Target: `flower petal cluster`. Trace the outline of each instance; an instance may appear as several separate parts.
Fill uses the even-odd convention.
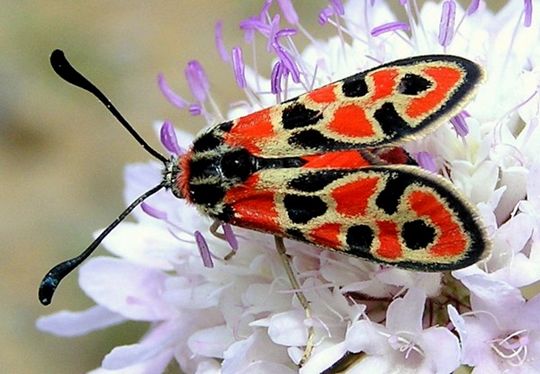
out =
[[[167,191],[158,192],[133,212],[134,222],[121,223],[102,244],[114,257],[96,257],[80,267],[79,286],[97,304],[83,312],[60,312],[37,320],[39,329],[61,336],[78,336],[130,320],[148,323],[148,333],[137,343],[112,349],[95,373],[160,373],[174,360],[185,373],[317,373],[340,366],[343,357],[353,357],[349,372],[408,373],[451,373],[461,365],[469,365],[475,373],[497,372],[520,373],[540,371],[540,341],[539,296],[526,300],[520,288],[540,281],[540,45],[540,18],[531,1],[511,0],[495,14],[481,1],[471,1],[465,10],[455,0],[426,1],[420,9],[415,0],[399,1],[405,16],[398,19],[385,1],[332,0],[319,12],[319,24],[332,35],[318,40],[307,31],[291,0],[264,0],[260,13],[241,22],[246,45],[228,49],[222,36],[224,24],[218,21],[215,30],[217,52],[234,76],[243,99],[222,114],[211,96],[211,81],[198,61],[190,61],[185,70],[192,98],[188,100],[173,91],[161,75],[157,83],[170,103],[195,115],[202,115],[211,124],[220,119],[233,119],[385,62],[414,55],[445,53],[464,56],[484,66],[488,77],[473,101],[458,116],[427,137],[404,145],[421,167],[447,177],[478,210],[494,246],[491,256],[485,261],[450,274],[417,273],[379,265],[293,241],[284,242],[312,312],[308,319],[294,293],[270,236],[235,228],[233,235],[226,226],[226,241],[207,234],[211,221]],[[160,164],[152,163],[127,166],[125,198],[128,203],[161,180]],[[185,152],[193,138],[166,122],[159,132],[165,149],[175,156]],[[275,56],[271,66],[244,65],[249,52],[260,50]],[[315,349],[304,367],[298,368],[310,327],[315,331]],[[231,260],[222,260],[237,243],[239,250]],[[307,41],[307,46],[301,49],[298,43]]]

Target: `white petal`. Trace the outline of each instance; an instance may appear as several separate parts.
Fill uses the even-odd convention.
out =
[[[39,330],[57,335],[57,336],[70,337],[84,335],[90,332],[110,327],[125,321],[125,318],[101,306],[97,305],[81,312],[61,311],[48,316],[39,317],[36,322],[36,326]]]
[[[435,373],[452,373],[460,364],[460,346],[457,337],[451,333],[448,329],[441,327],[433,327],[427,329],[422,332],[419,344],[425,355],[424,357],[424,361],[429,362],[431,367],[435,368]]]
[[[391,349],[388,344],[385,335],[387,336],[386,329],[380,325],[366,320],[362,320],[353,323],[347,332],[345,340],[346,348],[349,351],[354,353],[359,352],[365,352],[369,355],[384,355],[387,351]]]
[[[211,327],[198,331],[191,335],[188,340],[188,346],[194,354],[209,357],[223,358],[223,353],[235,340],[231,330],[225,325]]]
[[[82,266],[79,275],[79,283],[81,288],[93,299],[98,303],[115,312],[130,319],[151,321],[165,319],[175,314],[174,310],[162,300],[161,295],[164,285],[166,275],[157,270],[129,263],[125,260],[103,257],[96,257]]]
[[[179,253],[179,248],[186,245],[180,242],[176,239],[163,227],[158,226],[142,225],[129,222],[125,222],[121,224],[106,237],[103,244],[110,252],[118,256],[129,260],[135,263],[164,270],[173,270],[172,263]],[[129,237],[129,241],[125,240]]]
[[[289,346],[301,346],[306,344],[308,334],[306,325],[304,324],[304,320],[306,317],[304,311],[296,310],[282,313],[276,314],[271,317],[270,324],[268,330],[268,334],[274,343]]]
[[[252,362],[261,361],[273,362],[283,364],[290,361],[287,356],[286,348],[282,346],[273,343],[264,332],[259,329],[246,339],[238,341],[230,346],[224,354],[224,360],[222,366],[222,374],[234,374],[243,372]]]
[[[338,344],[334,344],[327,348],[323,350],[317,351],[317,353],[312,355],[312,356],[299,371],[300,374],[318,374],[322,372],[327,369],[344,356],[347,351],[346,347],[344,342]]]
[[[422,320],[426,297],[425,293],[421,290],[416,288],[411,288],[403,298],[395,299],[389,306],[387,310],[387,317],[386,326],[391,332],[406,331],[413,333],[417,333],[422,331]]]
[[[133,365],[137,365],[143,363],[148,363],[151,365],[164,364],[163,369],[173,356],[173,348],[181,331],[178,325],[172,322],[166,322],[158,325],[146,336],[137,344],[121,346],[115,348],[103,358],[102,367],[106,369],[113,370],[123,369]]]
[[[220,363],[216,360],[204,360],[198,364],[195,374],[220,374],[221,372],[221,367]]]

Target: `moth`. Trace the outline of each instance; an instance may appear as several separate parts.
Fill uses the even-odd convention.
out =
[[[136,200],[79,256],[56,266],[46,275],[40,286],[39,297],[43,304],[48,304],[60,280],[88,257],[108,233],[144,199],[163,188],[169,189],[177,197],[195,205],[200,212],[218,221],[312,244],[375,262],[413,270],[437,272],[458,269],[475,263],[487,255],[490,244],[477,211],[448,180],[419,168],[411,157],[400,147],[404,142],[424,136],[458,113],[471,98],[483,77],[481,66],[464,58],[448,55],[429,55],[412,57],[387,63],[324,86],[279,104],[231,121],[217,124],[197,136],[188,152],[177,158],[168,158],[153,149],[141,138],[104,95],[68,63],[62,51],[56,50],[51,56],[51,63],[56,72],[67,81],[91,92],[105,105],[144,148],[164,164],[163,181]]]

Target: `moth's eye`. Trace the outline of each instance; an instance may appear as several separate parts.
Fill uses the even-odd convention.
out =
[[[397,89],[401,94],[414,96],[420,94],[428,89],[432,86],[432,82],[418,75],[409,73],[404,75],[399,84]]]
[[[222,159],[220,164],[223,175],[227,178],[244,180],[252,173],[254,165],[254,160],[246,149],[239,149],[227,153],[223,155]]]

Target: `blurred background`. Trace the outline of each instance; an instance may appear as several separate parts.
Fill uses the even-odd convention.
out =
[[[73,65],[100,87],[149,142],[159,148],[151,126],[154,120],[169,119],[177,126],[195,132],[204,125],[203,120],[175,109],[164,100],[156,86],[156,74],[162,72],[176,91],[190,97],[183,76],[183,69],[188,60],[196,58],[203,64],[211,81],[214,98],[226,109],[226,104],[243,97],[236,87],[229,66],[221,62],[214,47],[214,23],[223,19],[225,40],[228,48],[243,43],[237,22],[259,12],[262,1],[168,0],[153,2],[139,0],[49,1],[27,1],[3,0],[0,15],[0,172],[1,177],[0,212],[1,257],[0,308],[0,371],[4,373],[75,373],[87,371],[99,366],[103,356],[115,346],[136,342],[146,329],[144,324],[127,324],[74,339],[58,338],[35,330],[35,320],[40,315],[64,309],[83,310],[92,304],[77,287],[77,274],[66,279],[51,306],[44,308],[37,301],[37,287],[42,277],[51,266],[78,253],[89,244],[93,232],[111,222],[124,207],[122,196],[123,166],[127,163],[144,161],[150,158],[127,134],[114,119],[91,95],[64,82],[50,68],[48,60],[51,51],[56,48],[63,49]],[[331,28],[321,28],[317,23],[317,12],[328,3],[323,0],[295,2],[302,24],[316,35],[334,34]],[[505,1],[492,1],[496,7]]]

